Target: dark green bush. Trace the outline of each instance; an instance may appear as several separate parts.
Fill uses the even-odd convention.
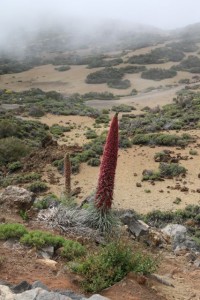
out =
[[[86,130],[88,131],[83,135],[85,135],[87,139],[93,139],[97,137],[97,135],[95,131],[91,129],[90,130]]]
[[[64,132],[68,132],[72,130],[71,129],[70,127],[62,126],[61,126],[57,124],[53,124],[50,128],[51,135],[52,134],[55,136],[59,136],[63,134]]]
[[[179,50],[176,49],[172,49],[168,47],[163,47],[161,48],[157,48],[146,54],[136,55],[133,56],[128,59],[128,63],[135,64],[157,64],[164,63],[169,61],[178,62],[176,61],[181,61],[184,57],[185,56],[183,52]]]
[[[54,69],[60,72],[67,71],[71,69],[71,67],[67,65],[65,65],[61,66]]]
[[[21,224],[13,223],[9,224],[11,223],[7,224],[0,224],[0,240],[3,239],[15,238],[19,238],[25,234],[27,233],[27,231],[25,227]]]
[[[22,168],[23,166],[23,165],[20,161],[16,161],[12,163],[11,162],[8,166],[8,170],[11,172],[14,172]]]
[[[173,177],[177,176],[181,174],[186,174],[187,170],[185,167],[181,166],[177,163],[160,163],[159,167],[160,173],[162,177]]]
[[[151,68],[147,70],[142,72],[141,77],[145,79],[156,80],[163,80],[163,79],[175,77],[177,74],[177,72],[175,70],[171,69],[165,69],[155,68]]]
[[[86,93],[83,95],[82,96],[83,99],[88,100],[98,99],[99,100],[110,100],[115,99],[118,97],[112,94],[114,93],[106,92],[99,93],[97,92],[88,92],[90,93]]]
[[[161,145],[168,146],[174,146],[178,145],[183,146],[188,144],[191,139],[191,136],[188,136],[188,137],[184,135],[178,136],[179,135],[165,134],[160,133],[156,134],[136,134],[133,139],[132,142],[133,144],[152,145],[158,145],[163,146]]]
[[[124,104],[119,104],[121,105],[114,106],[112,107],[112,111],[119,112],[132,112],[130,111],[135,110],[137,109],[133,106],[128,105]]]
[[[139,253],[133,253],[130,247],[126,244],[114,242],[107,245],[103,248],[98,253],[94,255],[88,256],[84,262],[77,265],[72,266],[72,270],[84,276],[85,279],[82,283],[84,290],[88,292],[97,292],[110,286],[119,281],[131,271],[142,274],[150,274],[156,270],[156,262],[150,257],[146,255]]]
[[[97,71],[88,75],[86,79],[86,83],[93,84],[107,83],[108,81],[116,79],[120,80],[123,76],[124,75],[123,72],[116,68],[106,68],[99,71]]]
[[[109,87],[119,89],[126,89],[130,87],[131,85],[131,84],[130,80],[126,79],[127,80],[113,79],[111,81],[110,79],[107,83]]]
[[[90,158],[87,163],[88,165],[93,166],[99,166],[100,164],[100,159],[98,158]]]
[[[136,66],[128,65],[119,69],[122,70],[123,73],[132,74],[138,73],[146,70],[146,67],[144,66]]]
[[[17,138],[13,137],[6,137],[8,138],[4,138],[0,139],[0,166],[1,164],[3,165],[16,161],[25,156],[30,152],[30,147],[27,145],[21,140]]]
[[[38,193],[44,192],[48,190],[48,187],[46,183],[44,182],[38,181],[36,181],[34,182],[28,186],[28,188],[31,192]]]

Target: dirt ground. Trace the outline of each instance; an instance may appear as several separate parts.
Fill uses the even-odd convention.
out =
[[[200,278],[200,269],[190,266],[186,257],[180,256],[175,256],[169,253],[162,253],[160,265],[158,272],[169,283],[174,286],[167,286],[149,277],[145,278],[131,274],[115,285],[101,292],[102,295],[108,297],[112,300],[121,300],[125,299],[130,300],[200,300],[200,288],[199,284]],[[34,248],[28,249],[15,243],[14,246],[10,246],[8,242],[4,242],[0,241],[1,268],[0,279],[1,280],[15,284],[25,280],[31,283],[37,280],[41,281],[51,289],[57,289],[64,290],[69,289],[79,293],[83,293],[78,283],[80,282],[80,277],[74,274],[69,273],[65,265],[66,262],[62,259],[56,256],[57,265],[44,264],[37,252]]]

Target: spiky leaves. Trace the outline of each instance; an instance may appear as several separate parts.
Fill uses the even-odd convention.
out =
[[[101,164],[97,190],[95,200],[95,205],[97,209],[104,213],[108,212],[111,208],[113,197],[114,186],[115,172],[117,164],[118,148],[118,114],[115,114],[115,115],[112,120],[104,149],[102,160]]]

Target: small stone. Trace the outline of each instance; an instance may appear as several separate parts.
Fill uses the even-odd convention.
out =
[[[42,256],[43,258],[48,259],[52,258],[54,254],[54,247],[52,246],[47,246],[45,247],[44,247],[38,251],[38,254]]]
[[[53,270],[57,270],[56,269],[57,262],[53,260],[47,259],[38,259],[37,258],[36,263],[47,266],[51,269]]]
[[[142,184],[137,182],[136,185],[136,187],[142,187]]]
[[[101,296],[102,295],[96,294],[87,299],[90,300],[109,300],[109,298]]]
[[[17,285],[13,286],[12,288],[12,292],[18,294],[16,293],[21,293],[23,292],[31,289],[31,285],[26,281],[23,281]]]

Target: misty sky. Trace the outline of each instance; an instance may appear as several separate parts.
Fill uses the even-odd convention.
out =
[[[0,35],[10,32],[14,29],[21,28],[27,29],[36,26],[40,26],[46,23],[52,24],[67,20],[71,17],[85,18],[93,25],[94,20],[119,19],[124,21],[149,25],[161,28],[162,29],[172,29],[185,26],[189,24],[200,22],[200,0],[0,0]]]

